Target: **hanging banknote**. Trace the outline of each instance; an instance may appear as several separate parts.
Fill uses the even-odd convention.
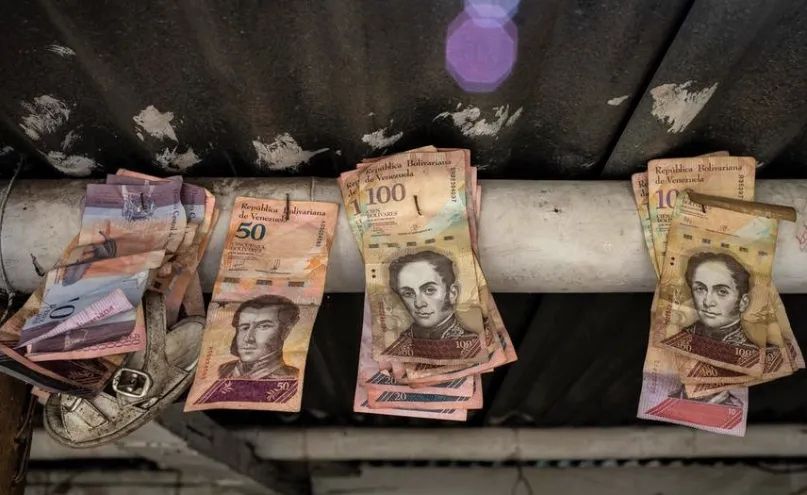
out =
[[[372,316],[374,360],[390,359],[413,363],[440,365],[483,363],[488,359],[480,301],[472,252],[466,205],[465,153],[458,151],[443,153],[411,153],[370,164],[360,171],[358,208],[364,220],[363,246],[368,295]]]
[[[768,327],[776,318],[775,308],[771,303],[771,275],[780,218],[789,219],[792,209],[706,196],[685,192],[677,202],[669,232],[665,269],[660,284],[659,298],[654,317],[657,345],[676,353],[723,368],[758,377],[763,375]]]
[[[185,411],[220,408],[300,411],[306,357],[312,329],[323,295],[329,252],[335,228],[338,206],[332,203],[291,201],[238,197],[235,201],[220,267],[207,317],[207,322],[197,374],[186,403]]]

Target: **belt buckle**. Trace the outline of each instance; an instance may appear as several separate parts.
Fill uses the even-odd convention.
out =
[[[68,412],[74,412],[78,410],[81,405],[83,398],[63,393],[61,403],[62,408]]]
[[[124,396],[135,398],[143,398],[148,392],[152,384],[152,379],[148,374],[137,370],[126,368],[120,368],[115,374],[112,381],[112,387],[115,392]]]

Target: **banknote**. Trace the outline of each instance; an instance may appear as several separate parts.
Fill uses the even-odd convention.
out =
[[[471,364],[485,362],[488,358],[467,217],[465,177],[465,154],[461,152],[442,153],[412,153],[390,157],[368,165],[359,174],[359,206],[364,225],[363,244],[368,295],[373,319],[373,355],[376,360],[393,358],[400,361],[431,364]]]
[[[365,412],[370,408],[366,391],[373,390],[388,392],[406,392],[411,390],[407,385],[399,383],[392,371],[393,363],[389,361],[378,362],[372,358],[372,334],[369,301],[365,297],[359,364],[356,388],[363,390],[355,395],[354,412]],[[362,223],[356,201],[358,194],[358,171],[354,170],[342,174],[338,180],[351,230],[358,247],[362,246]],[[466,397],[472,397],[474,390],[473,378],[465,376],[448,381],[435,383],[418,391],[424,394],[439,394]],[[458,413],[453,409],[442,409],[428,413],[435,416],[447,415],[446,419],[457,419]],[[397,407],[379,412],[374,410],[371,412],[389,415],[408,415],[405,408]],[[411,411],[417,417],[422,417],[422,411]],[[382,397],[381,402],[387,402]],[[394,404],[399,407],[400,402]]]
[[[25,321],[38,311],[41,304],[44,287],[43,282],[15,314],[10,317],[0,328],[4,341],[0,346],[0,371],[49,392],[61,392],[84,397],[96,396],[103,388],[123,361],[123,356],[108,356],[100,359],[78,360],[62,360],[51,363],[37,363],[30,361],[21,351],[11,348],[17,343],[15,336],[19,336]]]
[[[477,182],[477,169],[471,166],[470,150],[450,148],[436,148],[427,146],[399,154],[406,155],[417,152],[422,154],[426,152],[462,152],[465,159],[465,171],[469,196],[467,204],[467,214],[479,289],[479,293],[485,332],[484,336],[490,358],[488,364],[473,367],[469,372],[487,372],[500,365],[513,362],[518,359],[515,350],[492,295],[488,289],[487,284],[478,261],[477,238],[476,230],[481,206],[481,187]],[[408,376],[400,379],[414,386],[420,382],[427,383],[438,383],[442,375],[461,371],[464,367],[455,365],[439,366],[421,363],[406,364]],[[344,175],[351,180],[341,187],[348,189],[348,194],[343,193],[346,206],[356,199],[357,192],[350,192],[353,184],[359,184],[354,170]],[[355,203],[355,215],[347,214],[352,225],[361,223],[357,203]],[[359,171],[370,164],[384,159],[384,157],[365,159],[358,167]],[[424,160],[420,166],[444,166],[437,160]],[[357,233],[361,227],[355,227],[354,235],[361,235]]]
[[[643,385],[637,417],[644,419],[648,419],[684,425],[708,431],[735,436],[745,436],[748,405],[748,388],[736,388],[700,398],[693,398],[689,396],[675,373],[670,374],[662,371],[647,372],[647,361],[646,370],[643,376]],[[674,364],[664,362],[667,354],[652,346],[648,350],[648,361],[667,370],[674,369]]]
[[[659,266],[656,256],[653,240],[652,230],[649,213],[648,186],[648,172],[634,173],[631,177],[632,187],[643,235],[654,270],[658,278],[660,273]]]
[[[24,345],[52,330],[64,320],[87,307],[116,289],[121,289],[133,309],[138,304],[147,285],[150,270],[159,266],[165,253],[161,250],[72,265],[58,266],[47,274],[45,284],[44,296],[36,314],[29,318],[22,328],[19,345]],[[80,343],[87,345],[115,340],[131,332],[134,328],[135,312],[132,310],[124,312],[129,316],[125,323],[118,321],[114,324],[105,325],[103,320],[100,326],[96,325],[92,334],[79,329],[68,331],[66,335],[72,335],[74,344]],[[45,348],[39,347],[39,352],[44,352]],[[58,341],[68,342],[66,337]]]
[[[358,413],[373,414],[389,416],[398,416],[429,419],[437,419],[453,421],[467,421],[467,409],[417,410],[404,408],[389,408],[388,405],[397,405],[396,396],[386,397],[376,399],[375,404],[376,408],[370,408],[367,390],[360,386],[355,387],[354,404],[354,411]]]
[[[29,346],[48,339],[97,323],[110,317],[134,309],[124,293],[119,287],[112,291],[92,298],[90,303],[86,304],[88,298],[83,298],[85,303],[81,309],[75,307],[71,304],[60,305],[61,311],[73,313],[71,315],[58,321],[55,326],[26,340],[21,340],[18,346]],[[50,317],[57,309],[49,309]],[[22,331],[25,332],[25,326]]]
[[[146,343],[145,321],[142,304],[136,309],[134,329],[128,334],[116,340],[82,347],[74,350],[51,352],[38,351],[35,345],[29,348],[25,358],[35,362],[58,360],[84,360],[113,355],[120,355],[144,350]],[[121,319],[128,318],[128,315],[120,318]],[[60,349],[67,347],[62,345]]]
[[[180,199],[181,182],[170,181],[165,183],[150,185],[124,185],[88,184],[84,204],[81,228],[78,242],[79,246],[89,246],[84,261],[90,261],[164,249],[168,253],[175,253],[181,243],[185,233],[186,217]]]
[[[652,324],[643,370],[643,378],[637,417],[641,418],[674,423],[714,432],[744,437],[748,405],[748,389],[732,385],[733,388],[695,397],[689,395],[679,376],[679,363],[675,356],[660,349],[652,343],[656,341]],[[641,225],[645,235],[645,239],[651,259],[658,277],[658,270],[650,226],[649,211],[645,203],[647,196],[645,189],[647,185],[646,172],[632,176],[633,190]],[[701,371],[707,375],[721,371],[732,372],[704,363],[697,362],[709,368]],[[653,301],[652,315],[658,302],[658,291],[656,291]]]
[[[167,323],[172,324],[177,320],[180,307],[186,294],[197,275],[198,267],[201,262],[208,245],[210,238],[219,216],[219,210],[215,207],[216,199],[214,195],[205,189],[205,211],[203,220],[199,228],[197,236],[186,258],[184,254],[180,252],[179,262],[181,269],[178,275],[172,282],[165,299]]]
[[[199,366],[186,403],[185,411],[219,408],[300,411],[306,355],[314,322],[323,294],[330,246],[333,241],[338,205],[331,203],[291,201],[284,200],[237,197],[234,204],[220,267],[209,308]]]
[[[480,308],[482,313],[484,329],[484,338],[489,361],[469,366],[465,365],[435,365],[423,363],[405,363],[406,376],[400,379],[401,383],[406,383],[413,387],[424,386],[444,380],[453,380],[464,374],[488,373],[499,366],[516,360],[516,355],[507,332],[478,261],[478,240],[476,226],[478,219],[479,211],[475,206],[479,192],[476,186],[476,168],[469,169],[466,161],[466,176],[470,184],[469,191],[473,191],[468,199],[467,213],[471,238],[471,245],[474,255],[474,266],[480,299]]]
[[[474,394],[470,397],[424,393],[418,390],[400,391],[388,391],[368,390],[368,403],[371,408],[389,408],[394,409],[401,408],[406,409],[443,411],[458,408],[469,410],[482,408],[483,404],[481,384],[481,379],[479,375],[474,376]]]
[[[770,295],[772,265],[775,252],[779,219],[795,219],[795,209],[703,195],[687,191],[680,193],[669,230],[665,265],[659,287],[659,298],[652,324],[658,329],[656,344],[663,349],[720,367],[758,377],[763,374],[768,327],[776,318]]]
[[[167,263],[168,269],[159,275],[152,283],[152,289],[165,293],[170,291],[183,271],[194,271],[199,262],[197,254],[199,244],[206,241],[201,237],[208,235],[209,227],[206,231],[206,211],[208,200],[212,195],[202,187],[182,182],[182,177],[173,177],[166,179],[154,177],[120,168],[115,175],[108,175],[106,184],[123,185],[144,185],[164,183],[168,181],[177,181],[181,183],[180,194],[180,200],[185,211],[186,221],[185,232],[181,242],[175,253],[169,253]],[[173,323],[175,319],[168,318],[169,324]],[[169,316],[174,311],[172,307]]]
[[[189,222],[186,212],[186,219],[185,230],[175,251],[170,251],[166,250],[166,256],[163,263],[156,272],[149,288],[161,292],[165,292],[168,288],[171,281],[175,276],[175,270],[174,261],[179,252],[185,248],[192,242],[195,235],[196,225]],[[180,202],[182,199],[182,190],[185,188],[181,177],[177,176],[165,179],[152,178],[148,175],[149,179],[125,175],[125,170],[114,175],[108,174],[106,184],[111,185],[144,186],[172,181],[180,183]],[[171,232],[172,237],[175,238],[180,234],[177,232]]]
[[[676,198],[680,184],[689,184],[689,189],[701,193],[746,200],[752,200],[754,196],[754,176],[753,159],[732,157],[737,161],[725,161],[708,167],[701,163],[682,161],[682,159],[659,160],[652,162],[649,168],[654,188],[654,197],[657,211],[669,210],[669,205],[663,206],[664,198]],[[767,380],[787,375],[790,371],[786,349],[782,347],[784,343],[780,327],[774,318],[768,328],[763,375],[757,378],[710,364],[680,357],[675,360],[683,382],[692,388],[694,384],[704,385],[751,384],[762,379]],[[667,233],[669,229],[669,215],[663,212],[651,220],[652,230],[662,237],[662,242],[655,246],[657,259],[664,259]],[[724,151],[709,155],[705,155],[688,160],[708,160],[716,157],[728,157]],[[775,289],[771,289],[771,298],[775,296]]]
[[[31,354],[35,355],[45,353],[66,353],[101,344],[115,342],[132,334],[136,327],[137,309],[133,309],[109,316],[100,321],[94,322],[82,327],[69,330],[61,334],[34,343],[26,347],[26,355]],[[33,361],[42,361],[34,359]]]
[[[752,200],[755,183],[756,160],[751,157],[711,156],[652,160],[648,164],[648,199],[652,238],[658,268],[663,265],[671,216],[676,203],[677,196],[682,190],[687,189],[716,196],[731,197],[743,200]]]
[[[180,198],[186,213],[186,232],[168,271],[155,279],[152,287],[166,294],[165,299],[167,324],[173,324],[178,318],[179,310],[186,291],[203,256],[218,215],[215,207],[216,203],[215,196],[204,188],[186,183],[182,183]],[[108,183],[112,179],[113,183],[129,183],[136,180],[159,183],[170,179],[161,179],[121,168],[114,176],[108,176]]]

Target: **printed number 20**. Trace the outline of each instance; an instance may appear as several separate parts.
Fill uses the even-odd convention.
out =
[[[674,189],[667,191],[666,198],[662,190],[657,191],[658,199],[658,208],[673,208],[677,199],[678,191]],[[665,203],[665,198],[666,200],[666,206]]]
[[[248,238],[248,237],[256,241],[261,240],[265,237],[266,232],[266,228],[264,224],[257,223],[253,227],[252,222],[242,222],[235,233],[236,238],[243,239]]]

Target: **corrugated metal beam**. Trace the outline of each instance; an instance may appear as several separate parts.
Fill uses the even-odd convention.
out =
[[[636,214],[629,182],[553,181],[482,181],[483,195],[480,235],[481,263],[493,292],[650,292],[655,286],[655,280]],[[7,273],[16,290],[31,292],[40,280],[31,262],[32,253],[45,268],[53,264],[80,226],[80,201],[88,182],[79,180],[39,181],[19,181],[10,195],[2,231],[2,247]],[[342,202],[336,182],[329,179],[201,179],[193,182],[209,188],[216,194],[222,213],[201,268],[202,281],[207,291],[211,289],[218,269],[232,205],[237,196],[284,198],[288,192],[292,199]],[[336,239],[332,249],[326,288],[327,292],[362,292],[364,288],[364,267],[343,213],[338,222]],[[775,285],[784,293],[807,293],[807,255],[801,249],[797,236],[803,222],[802,214],[797,223],[782,222],[774,274]],[[763,181],[757,183],[756,196],[759,201],[795,206],[807,212],[807,180]]]

